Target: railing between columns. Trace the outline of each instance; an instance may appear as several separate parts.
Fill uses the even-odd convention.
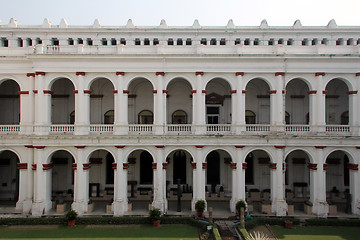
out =
[[[96,125],[90,125],[90,132],[113,132],[113,129],[114,125],[110,124],[98,124]]]
[[[70,133],[74,132],[74,125],[52,125],[50,126],[50,130],[52,133],[56,133],[61,132],[61,133],[72,132]]]
[[[20,130],[20,125],[0,125],[0,132],[5,133],[18,133]]]

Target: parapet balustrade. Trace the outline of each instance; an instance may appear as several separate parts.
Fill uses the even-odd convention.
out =
[[[119,134],[115,132],[118,127],[124,127],[128,130],[124,134],[129,134],[133,135],[140,134],[155,134],[159,134],[158,129],[161,129],[160,134],[170,135],[187,134],[196,134],[196,129],[198,128],[205,129],[205,134],[216,134],[225,135],[244,134],[251,135],[266,134],[270,134],[273,132],[272,125],[266,124],[249,124],[238,126],[227,124],[208,124],[200,126],[201,125],[181,124],[170,124],[162,126],[157,126],[149,124],[131,124],[124,126],[120,126],[109,124],[89,124],[91,125],[81,126],[81,127],[86,129],[91,134],[103,133],[112,134]],[[285,125],[283,129],[287,135],[307,135],[317,133],[323,133],[327,135],[342,136],[352,136],[358,134],[354,127],[347,125],[326,125],[322,126],[300,125]],[[75,134],[77,125],[69,124],[56,124],[48,126],[42,125],[32,126],[33,132],[40,132],[46,135],[47,133],[52,135],[61,134]],[[0,134],[19,134],[22,130],[20,125],[0,125]],[[241,129],[240,133],[236,133],[236,129]]]

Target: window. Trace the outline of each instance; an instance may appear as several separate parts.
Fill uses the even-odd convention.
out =
[[[226,45],[226,39],[224,38],[223,37],[220,41],[220,45]]]
[[[114,122],[114,110],[111,110],[107,111],[104,115],[104,123],[107,124],[113,124]]]
[[[74,40],[71,38],[68,39],[68,44],[70,45],[74,45]]]
[[[88,38],[87,41],[87,45],[92,46],[93,44],[93,40],[90,38]]]
[[[254,41],[254,45],[259,45],[259,39],[255,39]]]
[[[125,45],[126,45],[126,41],[125,38],[121,38],[120,40],[120,44]]]
[[[83,44],[83,39],[82,38],[78,38],[78,44]]]
[[[144,110],[140,112],[138,116],[138,120],[139,124],[153,124],[153,113],[151,111],[147,110]]]
[[[349,113],[350,112],[346,111],[342,113],[341,116],[341,125],[348,125],[349,123]]]
[[[278,42],[278,44],[283,44],[284,42],[284,40],[283,39],[279,39]]]
[[[136,38],[135,41],[135,45],[141,45],[140,39],[138,38]]]
[[[312,45],[317,45],[318,44],[318,40],[317,39],[313,39],[312,41]]]
[[[23,47],[23,40],[20,38],[18,38],[18,47]]]
[[[321,44],[326,45],[328,44],[328,39],[324,38],[323,40],[322,38]]]
[[[56,38],[52,38],[51,43],[53,45],[54,45],[58,46],[59,44],[59,40]]]
[[[304,46],[308,45],[308,39],[303,39],[302,42],[302,46]]]
[[[169,38],[168,41],[168,45],[174,45],[174,40],[171,38]]]
[[[206,38],[202,38],[200,44],[205,45],[207,45],[207,41]]]
[[[1,40],[2,44],[1,46],[4,47],[8,47],[8,39],[4,38],[1,39],[2,41]]]
[[[159,42],[158,38],[154,38],[153,41],[153,45],[158,45],[159,43]]]
[[[241,42],[240,38],[236,38],[235,41],[235,45],[240,45],[241,43]]]
[[[336,41],[336,45],[343,45],[344,41],[342,38],[340,38]]]
[[[186,45],[192,45],[192,41],[191,38],[187,38],[186,43]]]
[[[105,45],[103,46],[107,45],[107,39],[105,38],[104,37],[101,41],[102,45]]]
[[[274,45],[274,39],[270,39],[268,42],[268,45]]]
[[[206,110],[207,118],[207,124],[219,124],[220,107],[216,106],[207,106]]]
[[[27,38],[27,44],[28,46],[32,46],[32,39],[31,38]]]
[[[288,39],[287,41],[287,45],[293,45],[293,39]]]
[[[247,38],[246,40],[245,38],[244,45],[250,45],[250,39]]]
[[[256,114],[253,112],[249,110],[246,110],[245,113],[245,120],[246,124],[255,124],[256,122]]]
[[[285,122],[286,124],[290,124],[290,114],[287,112],[285,112]]]
[[[177,45],[183,45],[183,40],[180,38],[178,38],[177,41]]]
[[[113,45],[113,46],[117,45],[117,42],[115,38],[112,38],[111,41],[111,45]]]
[[[172,115],[172,124],[186,124],[187,122],[187,116],[186,112],[185,112],[182,110],[179,110],[175,111]]]
[[[144,45],[150,45],[150,40],[147,38],[145,38],[144,41]]]
[[[75,122],[75,111],[74,111],[70,113],[70,124],[74,124]]]
[[[214,38],[213,37],[210,41],[210,45],[217,45],[217,40]]]
[[[309,113],[307,113],[305,117],[306,117],[306,123],[308,126],[309,123],[309,119],[310,121],[309,117]]]
[[[354,45],[354,40],[351,38],[347,40],[347,45]]]
[[[42,40],[39,38],[36,39],[36,44],[42,44]]]

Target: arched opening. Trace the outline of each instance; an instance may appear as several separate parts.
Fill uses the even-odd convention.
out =
[[[270,194],[271,190],[270,179],[270,171],[269,164],[271,161],[269,155],[265,151],[261,150],[254,150],[247,155],[245,159],[246,166],[245,175],[245,184],[246,200],[248,204],[250,213],[252,211],[260,213],[271,213],[271,209]]]
[[[231,96],[230,94],[231,88],[228,82],[223,79],[215,78],[209,82],[206,86],[206,120],[207,124],[231,124]]]
[[[152,155],[148,151],[142,150],[137,150],[130,153],[128,157],[128,166],[129,164],[128,173],[128,185],[129,183],[128,197],[132,205],[132,210],[133,214],[144,214],[144,211],[148,212],[149,206],[153,200],[153,163],[154,161]]]
[[[327,93],[326,94],[326,124],[333,125],[340,125],[344,119],[342,117],[342,113],[345,111],[349,111],[349,97],[347,93],[349,91],[347,86],[345,82],[339,79],[333,79],[327,84],[326,89]],[[349,123],[348,119],[347,121],[347,125]]]
[[[107,124],[113,124],[114,122],[114,110],[111,110],[107,111],[104,115],[104,123]]]
[[[253,79],[247,84],[246,89],[245,105],[245,109],[252,112],[256,115],[257,119],[256,120],[256,124],[269,124],[270,122],[270,97],[269,90],[270,90],[269,86],[264,80],[260,79]]]
[[[255,124],[256,122],[256,116],[254,112],[249,110],[246,110],[245,113],[245,120],[246,124]]]
[[[154,120],[153,113],[151,111],[147,110],[144,110],[140,112],[138,116],[138,123],[141,124],[153,124],[153,118]]]
[[[111,81],[105,78],[99,78],[92,82],[90,89],[91,90],[90,99],[90,124],[105,124],[105,113],[110,112],[108,111],[114,110],[114,95],[113,91],[114,89],[113,85]],[[113,121],[107,124],[114,124],[114,119],[111,120]],[[106,119],[110,121],[111,118]]]
[[[64,150],[60,150],[53,153],[51,157],[50,163],[52,164],[52,175],[51,179],[52,193],[51,192],[52,197],[53,207],[56,213],[64,213],[69,210],[73,201],[74,187],[74,171],[72,168],[72,164],[75,163],[73,156],[68,152]]]
[[[293,79],[286,85],[285,108],[286,112],[285,113],[285,120],[286,124],[308,124],[307,118],[308,118],[307,114],[309,111],[309,88],[305,81],[301,79]]]
[[[19,94],[20,88],[18,84],[13,80],[6,80],[0,84],[0,110],[1,114],[0,119],[0,124],[7,125],[16,125],[20,123],[20,101]]]
[[[89,158],[89,162],[91,167],[88,169],[84,169],[85,171],[89,171],[89,199],[88,212],[94,211],[103,213],[108,209],[105,207],[113,202],[114,190],[114,171],[112,168],[112,164],[114,163],[114,159],[113,155],[109,152],[105,150],[97,150],[92,152]]]
[[[5,150],[0,153],[0,177],[1,181],[0,194],[0,206],[5,208],[5,211],[7,207],[11,208],[9,210],[13,209],[16,205],[19,198],[19,171],[17,168],[17,163],[20,163],[19,159],[15,153],[9,150]]]
[[[293,215],[295,211],[304,211],[304,203],[308,202],[310,198],[310,172],[309,167],[311,167],[310,163],[310,159],[308,155],[305,151],[301,150],[295,150],[288,154],[285,160],[285,198],[288,204],[289,215]]]
[[[193,188],[192,189],[193,179],[192,168],[191,164],[192,160],[191,155],[187,151],[181,150],[175,150],[168,155],[167,159],[166,182],[166,188],[168,204],[168,211],[177,211],[178,209],[177,203],[179,188],[181,193],[181,211],[191,211],[191,204]],[[177,181],[180,180],[180,182]]]
[[[209,153],[206,158],[206,199],[208,207],[213,207],[214,211],[223,210],[230,211],[230,207],[229,203],[231,199],[232,193],[232,171],[231,167],[232,159],[228,152],[221,150],[214,150]]]
[[[131,124],[142,124],[142,122],[147,122],[147,124],[153,124],[153,119],[141,119],[139,113],[145,110],[152,114],[154,110],[154,106],[153,87],[150,81],[144,78],[137,78],[131,82],[128,88],[129,92],[128,97],[128,122]]]
[[[167,108],[167,122],[174,124],[186,124],[192,122],[192,113],[193,109],[192,102],[192,97],[191,92],[192,88],[190,84],[187,80],[180,78],[173,79],[168,85],[167,88],[168,91],[166,100],[167,102],[166,106]]]
[[[172,124],[185,124],[189,123],[187,121],[187,115],[185,111],[181,110],[176,110],[178,111],[173,112],[172,117]]]
[[[69,79],[65,78],[61,78],[56,80],[52,85],[51,90],[53,92],[51,96],[51,120],[52,124],[71,124],[72,120],[71,118],[71,114],[75,109],[75,97],[73,92],[74,88],[73,83]]]
[[[349,158],[345,152],[341,151],[334,151],[328,156],[326,160],[326,164],[324,168],[326,171],[326,185],[327,201],[329,205],[329,215],[335,215],[339,212],[351,214],[352,213],[351,204],[351,198],[349,162]]]

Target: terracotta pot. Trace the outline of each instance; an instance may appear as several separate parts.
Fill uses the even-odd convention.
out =
[[[75,220],[68,220],[68,221],[67,225],[70,226],[70,227],[75,226]]]
[[[155,227],[159,227],[160,225],[160,220],[156,221],[153,221],[153,226]]]
[[[197,217],[202,217],[203,216],[203,212],[201,212],[197,211]]]

